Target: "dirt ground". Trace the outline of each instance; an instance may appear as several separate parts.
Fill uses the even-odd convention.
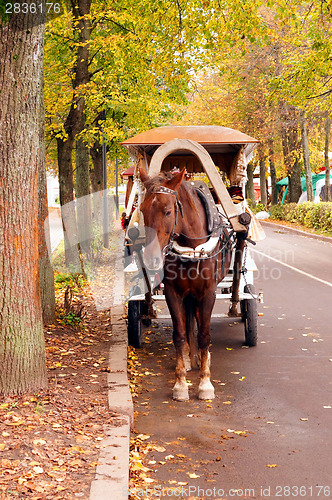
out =
[[[113,418],[108,409],[107,400],[107,384],[108,358],[111,332],[109,311],[96,312],[91,292],[84,287],[75,299],[77,311],[82,308],[83,319],[79,322],[74,314],[65,314],[60,308],[58,321],[45,329],[47,364],[49,385],[46,391],[21,397],[0,398],[0,500],[13,498],[50,499],[54,500],[79,498],[88,499],[91,482],[94,478],[101,443],[104,437],[103,426],[111,423]],[[61,303],[64,293],[64,288],[56,293]],[[68,325],[68,321],[73,324],[78,323],[74,326]]]

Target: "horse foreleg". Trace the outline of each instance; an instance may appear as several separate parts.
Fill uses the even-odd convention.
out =
[[[205,400],[210,399],[214,399],[215,395],[214,392],[214,388],[210,380],[210,367],[209,369],[210,361],[210,353],[208,349],[201,350],[201,360],[200,377],[200,381],[198,389],[198,398]]]
[[[189,399],[189,395],[188,386],[186,380],[186,369],[183,357],[183,347],[178,347],[180,348],[176,348],[176,368],[175,372],[176,378],[175,384],[173,388],[173,399],[179,401],[184,401]]]
[[[186,338],[186,322],[185,309],[182,301],[173,290],[168,290],[165,286],[165,294],[168,307],[170,311],[173,323],[173,340],[176,351],[176,361],[175,378],[176,376],[175,384],[173,388],[173,399],[179,401],[189,400],[189,395],[188,386],[186,380],[185,351],[189,354],[189,348]]]
[[[214,301],[214,295],[208,300],[204,301],[205,303],[200,305],[198,313],[198,344],[200,351],[201,358],[200,375],[200,381],[198,389],[198,398],[203,400],[210,399],[214,399],[215,395],[214,392],[214,388],[210,380],[210,354],[209,350],[210,338],[210,322]]]

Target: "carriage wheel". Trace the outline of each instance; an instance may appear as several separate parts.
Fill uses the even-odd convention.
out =
[[[250,346],[256,346],[257,342],[258,317],[257,312],[257,303],[255,299],[245,299],[241,301],[241,306],[242,318],[244,322],[245,336],[245,341],[246,345]],[[253,285],[249,284],[244,287],[244,292],[247,293],[255,294],[255,290]]]
[[[128,342],[132,347],[139,348],[141,347],[141,330],[140,309],[140,305],[141,301],[132,300],[128,302],[127,330],[128,336]]]

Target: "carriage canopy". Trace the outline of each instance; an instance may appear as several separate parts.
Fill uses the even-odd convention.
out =
[[[236,130],[230,128],[219,126],[165,126],[152,129],[141,133],[123,142],[122,145],[135,155],[144,152],[148,163],[150,159],[159,146],[169,141],[176,139],[188,139],[196,142],[202,145],[210,155],[215,165],[221,170],[229,174],[234,158],[242,146],[243,146],[247,161],[251,159],[255,148],[259,141],[254,138]],[[197,158],[186,151],[180,151],[165,158],[161,169],[166,171],[171,170],[175,167],[181,168],[186,167],[188,173],[202,172],[202,166]]]

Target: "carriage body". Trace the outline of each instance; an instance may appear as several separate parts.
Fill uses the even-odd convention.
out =
[[[142,133],[123,142],[122,145],[128,149],[136,165],[130,185],[131,190],[126,195],[127,205],[125,210],[131,212],[135,197],[139,206],[144,196],[144,189],[138,175],[138,168],[143,167],[149,172],[181,170],[185,167],[190,182],[197,181],[212,184],[211,189],[214,198],[218,200],[214,187],[218,188],[214,181],[222,176],[226,180],[240,187],[244,193],[246,178],[246,172],[243,166],[247,164],[251,159],[258,141],[251,137],[238,131],[224,127],[216,126],[172,126],[156,128]],[[144,267],[142,257],[138,256],[126,266],[125,271],[131,272],[137,268],[137,278],[135,283],[131,288],[128,300],[128,330],[129,342],[136,347],[140,345],[141,322],[149,324],[151,313],[151,306],[146,303],[147,295],[156,303],[164,300],[162,284],[156,284]],[[238,287],[238,298],[240,302],[242,318],[244,322],[246,340],[249,345],[255,345],[257,336],[257,303],[253,285],[254,281],[254,274],[257,268],[248,248],[244,253],[246,273],[240,273]],[[234,284],[234,258],[235,252],[233,252],[231,268],[228,275],[217,285],[216,300],[231,300],[234,296],[232,288]],[[204,162],[190,151],[181,148],[184,140],[202,147],[213,162],[213,168],[208,171]],[[143,223],[139,216],[139,210],[131,223],[139,227],[139,237],[135,245],[144,246],[144,230]],[[161,150],[167,144],[176,146],[171,148],[172,152],[160,161],[156,161]],[[236,213],[242,213],[248,210],[244,199],[233,206]],[[217,203],[218,210],[225,221],[232,228],[221,205]],[[241,152],[242,158],[242,165],[237,165],[237,159]],[[243,265],[241,256],[241,270]]]

